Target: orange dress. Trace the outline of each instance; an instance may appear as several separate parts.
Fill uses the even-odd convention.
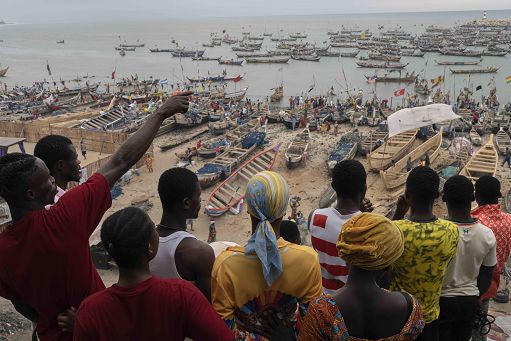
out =
[[[333,340],[366,341],[370,340],[350,336],[346,325],[336,303],[331,296],[325,295],[314,299],[310,304],[298,338],[299,341]],[[407,321],[399,334],[393,336],[377,339],[380,341],[403,341],[414,340],[422,331],[425,325],[420,306],[418,302],[413,296],[409,295],[412,303],[412,311]]]

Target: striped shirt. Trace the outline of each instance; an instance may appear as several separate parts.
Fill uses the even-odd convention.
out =
[[[345,261],[339,257],[336,244],[340,232],[344,223],[354,216],[361,212],[357,212],[349,215],[342,215],[334,208],[316,209],[312,215],[310,224],[311,240],[313,247],[318,254],[321,268],[323,292],[326,294],[332,294],[346,283],[348,272],[348,268]]]

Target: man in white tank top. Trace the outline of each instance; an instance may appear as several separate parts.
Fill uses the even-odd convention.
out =
[[[161,220],[157,227],[157,231],[159,235],[159,248],[156,256],[149,264],[151,273],[162,278],[180,278],[194,283],[209,301],[211,296],[211,272],[215,257],[213,249],[206,243],[199,240],[193,235],[186,231],[187,226],[186,219],[197,219],[201,206],[200,202],[201,190],[197,177],[193,172],[184,168],[173,168],[164,172],[159,179],[158,191],[162,205],[163,212]]]
[[[337,197],[336,208],[332,207],[314,210],[309,217],[309,225],[312,245],[318,254],[322,273],[322,280],[323,292],[327,294],[331,294],[344,285],[346,281],[348,273],[348,268],[345,261],[339,257],[336,245],[337,240],[342,228],[343,224],[361,211],[372,211],[372,206],[370,202],[364,199],[367,187],[366,182],[367,175],[363,166],[359,161],[353,160],[345,160],[337,164],[334,169],[332,175],[332,188],[336,191]]]

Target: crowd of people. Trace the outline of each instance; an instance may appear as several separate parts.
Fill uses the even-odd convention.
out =
[[[0,194],[8,203],[13,221],[0,236],[0,296],[11,301],[18,312],[33,322],[39,340],[265,340],[483,340],[485,332],[479,322],[487,313],[490,299],[496,295],[502,270],[511,250],[511,215],[501,211],[498,202],[501,196],[499,180],[483,175],[474,185],[468,178],[458,175],[447,179],[441,194],[439,174],[427,166],[417,166],[409,172],[404,195],[399,199],[392,219],[374,213],[367,192],[367,174],[362,164],[355,160],[342,161],[334,167],[331,184],[337,195],[336,207],[313,210],[308,219],[312,247],[302,245],[300,231],[295,222],[284,219],[290,198],[290,189],[282,175],[271,171],[258,172],[248,183],[244,199],[251,222],[252,233],[245,246],[224,242],[205,243],[186,231],[190,221],[198,217],[201,207],[201,190],[196,174],[184,168],[172,168],[162,173],[157,186],[163,214],[156,225],[143,210],[133,207],[121,209],[105,219],[100,232],[102,244],[120,269],[117,283],[106,289],[91,260],[89,238],[112,203],[110,189],[146,152],[163,121],[173,114],[187,110],[189,93],[167,99],[103,166],[84,183],[66,191],[68,183],[80,179],[80,162],[75,148],[68,138],[55,135],[46,136],[38,142],[33,155],[13,153],[0,157]],[[445,219],[433,215],[433,205],[440,195],[449,210]],[[475,200],[479,208],[470,211]]]

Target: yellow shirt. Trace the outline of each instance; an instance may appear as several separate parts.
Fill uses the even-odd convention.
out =
[[[393,270],[394,276],[390,287],[391,291],[405,291],[415,296],[420,303],[426,324],[438,319],[440,309],[439,302],[444,274],[449,263],[456,253],[459,234],[457,227],[454,223],[441,219],[426,223],[413,222],[409,220],[400,220],[395,222],[402,231],[404,236],[404,251],[401,257],[394,263]]]
[[[265,307],[272,305],[280,307],[299,304],[303,309],[313,298],[322,295],[321,272],[317,253],[311,248],[290,243],[279,237],[278,246],[282,261],[283,274],[269,288],[264,278],[259,259],[254,255],[244,255],[244,247],[229,247],[216,258],[212,272],[212,305],[221,318],[234,330],[237,326],[240,316],[255,316]],[[235,323],[235,313],[237,318]]]

